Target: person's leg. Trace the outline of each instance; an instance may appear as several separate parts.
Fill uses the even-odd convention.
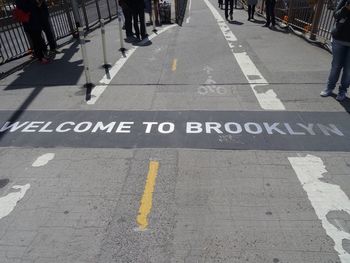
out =
[[[346,93],[350,85],[350,47],[348,46],[344,46],[344,60],[342,76],[340,85],[339,90],[339,92],[343,92]]]
[[[270,22],[271,17],[269,16],[271,16],[270,11],[271,5],[270,1],[272,0],[266,0],[266,22],[265,26],[269,26],[271,21]]]
[[[233,17],[232,19],[233,13],[233,0],[230,0],[230,18],[232,21]]]
[[[251,7],[251,5],[248,5],[248,20],[252,19],[251,18],[252,5]]]
[[[229,0],[225,0],[225,15],[226,21],[228,18],[228,4]]]
[[[255,5],[252,6],[251,19],[255,20],[254,19],[255,9]]]
[[[139,15],[140,25],[141,37],[143,40],[146,36],[145,18],[144,8],[142,6],[139,10],[138,15]]]
[[[140,36],[140,32],[138,22],[138,15],[137,11],[135,11],[132,16],[133,18],[133,22],[135,33],[136,38],[138,38],[139,40]]]
[[[55,38],[52,30],[51,25],[49,21],[49,18],[46,19],[45,18],[42,24],[42,27],[48,41],[50,49],[51,50],[53,51],[56,50],[57,46]]]
[[[273,27],[274,27],[276,23],[275,20],[275,10],[276,0],[272,0],[271,3],[270,11],[271,17],[271,22]]]
[[[33,45],[35,57],[39,59],[39,61],[43,60],[44,58],[44,53],[42,44],[43,40],[42,38],[41,31],[36,30],[34,31],[28,31],[31,37]]]
[[[156,25],[160,25],[159,12],[159,7],[158,9],[159,4],[159,0],[154,0],[153,3],[154,3],[153,8],[154,6],[154,11],[155,15],[154,13],[155,21]]]
[[[132,14],[130,9],[128,8],[123,8],[122,10],[124,15],[125,23],[125,27],[126,35],[127,37],[131,37],[133,36],[132,27]]]
[[[346,49],[347,48],[342,45],[338,44],[335,40],[332,43],[332,59],[331,68],[326,89],[319,94],[324,97],[331,95],[333,90],[334,90],[342,69],[344,65],[346,57],[344,55]]]

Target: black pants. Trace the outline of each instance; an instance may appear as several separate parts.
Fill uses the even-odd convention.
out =
[[[270,26],[270,22],[274,27],[275,25],[275,9],[276,1],[274,0],[266,0],[266,16],[267,18],[266,25]]]
[[[39,60],[43,58],[45,53],[45,46],[42,44],[46,42],[44,40],[42,37],[42,31],[40,30],[28,30],[27,32],[31,39],[34,51],[34,54]]]
[[[146,37],[145,17],[144,10],[144,6],[136,7],[133,13],[133,19],[135,34],[137,38],[140,38],[140,34],[141,32],[141,37],[142,39]],[[140,29],[139,26],[139,21],[140,23]]]
[[[52,31],[51,25],[50,24],[48,16],[47,18],[43,18],[42,23],[42,28],[44,32],[49,44],[50,50],[54,50],[58,47],[57,46],[54,35]]]
[[[228,6],[230,3],[230,15],[234,14],[233,13],[233,0],[225,0],[225,17],[227,20],[228,16]]]
[[[130,9],[125,7],[126,8],[122,8],[123,13],[124,15],[125,21],[125,25],[126,35],[127,37],[131,37],[133,36],[132,27],[132,13]]]
[[[248,5],[248,18],[250,19],[254,19],[255,7],[255,5]]]

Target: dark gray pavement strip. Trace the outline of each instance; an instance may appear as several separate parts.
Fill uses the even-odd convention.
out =
[[[192,111],[68,111],[28,111],[20,112],[0,111],[1,125],[1,146],[34,147],[87,147],[110,148],[118,147],[123,148],[194,148],[203,149],[290,150],[308,151],[312,150],[325,151],[350,151],[349,137],[350,133],[349,115],[345,113],[289,112],[256,112]]]

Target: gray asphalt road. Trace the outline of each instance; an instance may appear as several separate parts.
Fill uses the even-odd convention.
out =
[[[224,22],[216,1],[189,1],[188,10],[183,26],[163,26],[155,36],[148,27],[150,41],[141,46],[126,44],[127,54],[121,55],[116,21],[107,26],[107,58],[114,66],[107,74],[103,68],[100,31],[89,34],[87,47],[89,66],[95,87],[89,95],[84,87],[85,77],[79,47],[76,43],[69,45],[48,65],[33,64],[1,81],[0,102],[0,254],[3,262],[17,263],[62,262],[233,262],[276,263],[280,262],[309,263],[349,262],[350,165],[348,116],[350,101],[336,102],[335,97],[321,98],[318,93],[325,87],[331,57],[326,51],[310,45],[294,35],[264,28],[262,18],[250,23],[244,10],[234,10],[234,21]]]

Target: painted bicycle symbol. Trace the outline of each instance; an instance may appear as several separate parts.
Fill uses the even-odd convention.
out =
[[[205,81],[204,85],[199,86],[198,89],[198,93],[201,95],[216,94],[220,95],[224,95],[228,92],[227,91],[225,87],[217,86],[215,81],[212,78],[212,76],[208,76],[208,79]]]

